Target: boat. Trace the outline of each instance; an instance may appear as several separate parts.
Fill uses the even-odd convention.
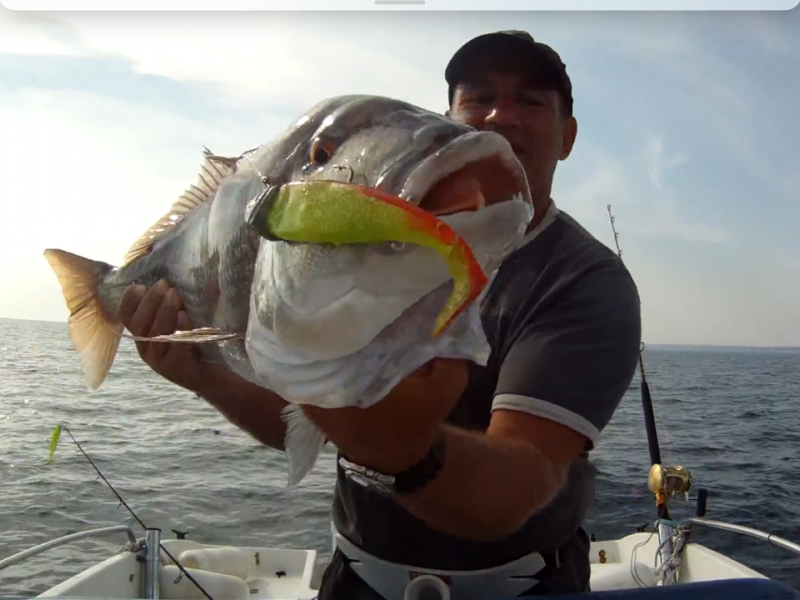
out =
[[[54,539],[0,560],[0,571],[54,548],[88,538],[115,534],[127,536],[127,543],[120,552],[57,584],[35,597],[68,600],[88,599],[197,600],[312,600],[318,595],[312,581],[317,552],[313,550],[211,545],[189,540],[184,532],[176,532],[175,539],[162,539],[160,529],[146,528],[140,537],[126,524],[83,531]],[[663,518],[655,522],[653,531],[640,531],[618,539],[591,542],[591,592],[563,597],[586,600],[800,600],[800,592],[691,539],[692,530],[699,526],[734,532],[763,541],[800,555],[800,544],[751,528],[704,518],[707,492],[701,488],[697,494],[696,516],[677,524]],[[685,492],[692,476],[685,468],[652,465],[648,483],[657,500]],[[434,583],[421,577],[409,583],[403,600],[450,600],[449,589],[437,578]],[[488,600],[512,600],[507,598],[484,598]]]
[[[640,392],[651,464],[647,483],[658,511],[651,531],[639,531],[618,539],[590,541],[591,592],[561,597],[583,600],[800,600],[800,591],[774,580],[739,562],[692,540],[692,533],[698,526],[727,531],[776,546],[800,556],[800,544],[753,528],[706,518],[708,490],[697,489],[695,516],[680,521],[670,518],[669,504],[686,501],[694,480],[690,471],[682,466],[663,466],[661,457],[651,396],[644,367],[642,343],[640,350]],[[93,529],[57,538],[0,560],[0,571],[51,549],[83,539],[114,534],[127,534],[127,543],[121,551],[41,593],[37,598],[81,599],[204,600],[312,600],[318,595],[311,582],[317,555],[315,550],[211,545],[187,539],[186,533],[174,531],[176,539],[162,539],[160,529],[146,527],[111,485],[70,433],[73,442],[140,525],[143,533],[139,538],[129,526],[122,525]],[[451,600],[448,584],[433,575],[423,575],[408,582],[403,600]],[[512,600],[508,598],[490,597],[470,600]],[[615,222],[608,205],[612,228]],[[54,434],[51,455],[58,436]],[[619,236],[614,228],[615,243]]]
[[[143,533],[139,538],[128,524],[99,528],[62,536],[0,560],[0,583],[2,570],[60,546],[93,537],[125,533],[128,542],[119,552],[41,593],[37,598],[81,599],[204,600],[313,600],[318,594],[312,583],[317,554],[315,550],[213,545],[187,539],[187,533],[174,530],[175,539],[162,539],[160,529],[147,527],[109,482],[65,426],[64,429],[101,478],[140,525]],[[641,530],[618,539],[590,541],[591,593],[567,596],[576,600],[800,600],[800,591],[775,581],[739,562],[692,540],[694,528],[705,527],[733,532],[768,543],[800,556],[800,545],[780,537],[756,529],[706,518],[708,490],[697,489],[695,516],[679,521],[670,519],[669,504],[686,501],[693,482],[692,474],[682,466],[662,466],[649,389],[642,361],[640,387],[652,464],[648,476],[648,487],[655,501],[658,516],[650,532]],[[451,600],[449,587],[436,576],[424,575],[408,582],[403,600]],[[52,454],[63,426],[59,425],[53,435]],[[482,598],[470,600],[512,600],[507,598]]]

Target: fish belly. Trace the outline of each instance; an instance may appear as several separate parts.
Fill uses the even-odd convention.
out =
[[[480,310],[483,294],[472,304],[438,337],[432,337],[431,332],[439,309],[451,292],[452,283],[448,282],[416,302],[385,328],[365,347],[347,356],[332,360],[309,360],[287,351],[277,340],[273,332],[265,327],[255,318],[250,318],[246,342],[247,354],[261,385],[273,390],[288,402],[330,408],[354,406],[365,407],[375,404],[405,377],[435,357],[466,359],[481,365],[486,365],[491,350],[482,325]]]

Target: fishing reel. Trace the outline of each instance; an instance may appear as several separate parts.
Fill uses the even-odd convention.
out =
[[[688,493],[691,487],[693,480],[691,473],[682,466],[666,467],[659,464],[654,464],[650,469],[648,479],[648,486],[650,490],[656,497],[660,501],[664,501],[668,498],[672,498],[685,501],[688,500]]]

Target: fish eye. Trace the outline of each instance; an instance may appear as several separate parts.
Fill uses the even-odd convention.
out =
[[[335,151],[335,145],[330,141],[317,138],[312,145],[309,154],[309,158],[312,164],[319,165],[324,165],[332,158]]]

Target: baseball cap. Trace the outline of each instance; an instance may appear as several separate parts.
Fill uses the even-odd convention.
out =
[[[461,81],[465,71],[475,59],[493,54],[504,53],[512,53],[524,57],[532,69],[548,80],[561,95],[570,115],[572,111],[573,102],[571,81],[566,71],[566,67],[557,52],[547,45],[536,41],[527,31],[513,30],[505,30],[481,35],[468,41],[455,52],[445,69],[445,79],[448,85],[451,101],[454,87]]]

